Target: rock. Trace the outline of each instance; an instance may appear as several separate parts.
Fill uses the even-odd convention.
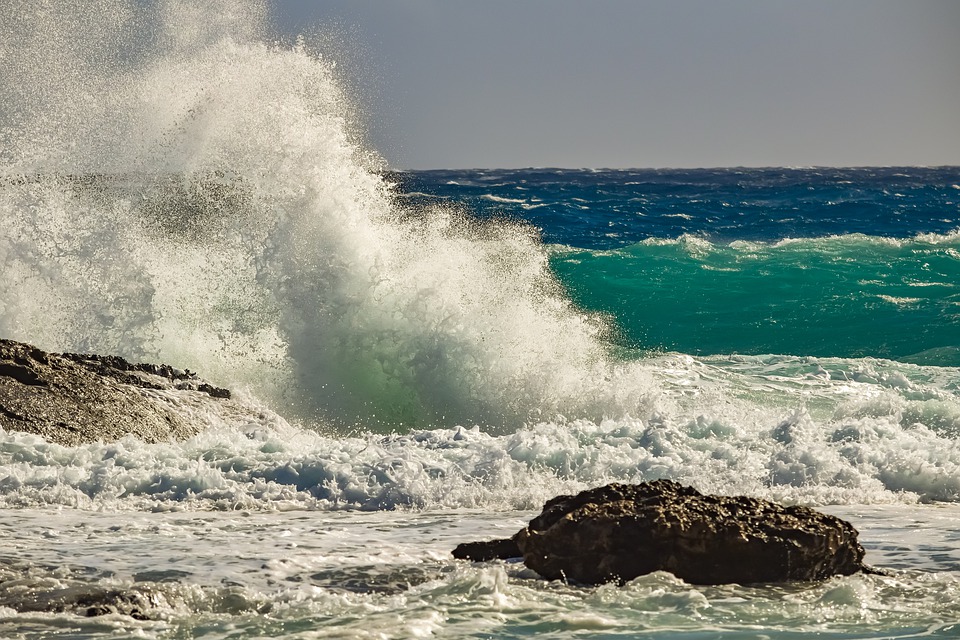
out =
[[[525,565],[546,578],[593,584],[615,581],[624,582],[655,571],[667,571],[692,584],[755,583],[820,580],[835,575],[849,575],[860,571],[876,572],[863,564],[864,551],[857,539],[857,531],[847,521],[800,506],[786,507],[764,500],[740,496],[711,496],[666,479],[635,485],[611,484],[572,496],[560,496],[545,503],[542,513],[508,541],[460,545],[454,553],[459,557],[480,560],[507,557],[493,552],[501,542],[505,550],[512,542],[522,554]]]
[[[543,512],[516,536],[526,565],[547,578],[594,584],[616,580],[625,581],[661,569],[693,584],[758,583],[819,580],[835,575],[849,575],[866,569],[854,526],[838,518],[799,506],[785,507],[771,502],[742,496],[710,496],[667,479],[636,485],[612,484],[571,496],[561,496],[546,503]]]
[[[455,558],[476,561],[485,561],[497,559],[504,559],[519,558],[523,555],[518,546],[515,537],[513,538],[476,542],[463,543],[457,546],[452,553]]]
[[[50,631],[52,635],[64,634],[68,637],[101,637],[110,630],[123,629],[129,632],[128,626],[117,616],[123,616],[138,620],[169,621],[172,614],[178,614],[197,604],[212,603],[213,611],[220,614],[263,615],[270,612],[272,605],[255,594],[251,598],[235,583],[226,580],[223,585],[211,586],[193,581],[194,572],[175,569],[150,569],[133,574],[133,582],[109,570],[73,563],[68,553],[55,565],[38,563],[28,552],[21,559],[10,553],[0,554],[0,610],[4,613],[3,628],[7,630],[11,619],[17,620],[10,610],[22,614],[20,629],[27,629],[33,620],[45,620],[47,624],[53,619],[47,614],[62,614],[84,617],[111,616],[109,627],[81,625],[94,630],[84,635],[66,618],[58,615],[57,629]],[[44,637],[50,634],[25,634],[0,633],[4,639],[10,637]],[[415,577],[397,576],[398,590],[405,579],[414,584]],[[420,583],[436,577],[423,577]]]
[[[214,400],[230,398],[230,391],[211,386],[192,373],[165,365],[135,364],[114,356],[47,353],[34,346],[0,338],[0,428],[38,434],[49,441],[69,446],[98,441],[110,442],[130,434],[146,442],[155,442],[186,439],[196,434],[201,426],[187,420],[172,407],[171,394],[201,394]]]

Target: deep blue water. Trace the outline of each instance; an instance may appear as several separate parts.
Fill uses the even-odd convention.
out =
[[[553,269],[578,305],[609,316],[622,347],[702,354],[737,353],[889,358],[925,364],[960,366],[960,167],[925,168],[618,170],[563,170],[559,169],[423,171],[396,174],[403,201],[414,208],[438,202],[455,203],[479,218],[507,218],[532,224],[551,250]]]
[[[718,243],[737,240],[766,241],[859,233],[877,237],[908,238],[920,233],[945,234],[960,228],[960,167],[920,168],[896,168],[722,169],[571,170],[563,169],[481,170],[431,170],[397,174],[402,189],[415,204],[439,200],[461,202],[480,217],[503,216],[525,220],[541,229],[544,242],[591,249],[612,249],[652,238],[675,238],[683,234],[699,235]]]

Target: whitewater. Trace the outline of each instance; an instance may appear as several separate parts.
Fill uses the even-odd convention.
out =
[[[149,444],[133,439],[65,447],[25,433],[0,432],[0,635],[7,637],[295,638],[490,637],[855,638],[960,636],[960,381],[958,303],[960,170],[857,172],[719,170],[712,173],[557,171],[394,172],[365,143],[358,107],[330,52],[270,37],[267,6],[256,3],[110,0],[93,5],[14,2],[0,22],[0,333],[54,351],[103,353],[188,368],[235,392],[233,409],[218,412],[183,402],[176,409],[204,429],[186,442]],[[871,563],[891,574],[841,577],[813,585],[695,587],[659,572],[620,586],[585,587],[542,581],[519,563],[462,563],[449,555],[458,542],[512,535],[551,497],[614,481],[635,482],[668,477],[711,493],[743,494],[820,507],[854,522]],[[59,597],[90,587],[117,589],[142,602],[143,616],[50,610]],[[839,203],[819,230],[802,215]],[[874,204],[852,211],[841,199],[855,190]]]

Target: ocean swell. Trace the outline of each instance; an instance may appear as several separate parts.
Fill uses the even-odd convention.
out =
[[[770,242],[740,240],[726,243],[691,234],[674,238],[653,238],[618,249],[600,250],[554,247],[551,264],[577,303],[617,318],[622,341],[632,346],[708,355],[731,353],[890,358],[920,364],[960,367],[960,236],[953,232],[945,234],[922,234],[903,239],[856,234],[788,239]]]

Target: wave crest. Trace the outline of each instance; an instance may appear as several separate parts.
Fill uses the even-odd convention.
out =
[[[263,6],[253,2],[221,13],[217,5],[166,1],[153,10],[115,1],[101,9],[77,8],[82,23],[111,10],[124,18],[103,22],[103,34],[70,45],[63,65],[52,59],[65,53],[51,44],[58,21],[71,17],[21,5],[16,17],[44,35],[29,50],[40,59],[37,81],[51,84],[49,103],[26,121],[7,109],[3,128],[15,143],[2,171],[8,178],[0,189],[3,228],[0,333],[52,349],[108,352],[135,358],[159,359],[198,370],[224,384],[247,386],[284,412],[345,427],[380,428],[457,421],[502,426],[557,413],[589,415],[628,411],[646,390],[634,379],[618,392],[608,385],[616,365],[608,358],[603,318],[578,311],[552,276],[545,251],[530,229],[515,224],[474,222],[453,210],[434,207],[403,209],[378,171],[379,160],[357,143],[351,105],[335,80],[332,63],[302,46],[265,45],[253,37]],[[124,62],[117,52],[127,45],[129,25],[158,19],[155,41]],[[82,109],[61,108],[79,99]]]

